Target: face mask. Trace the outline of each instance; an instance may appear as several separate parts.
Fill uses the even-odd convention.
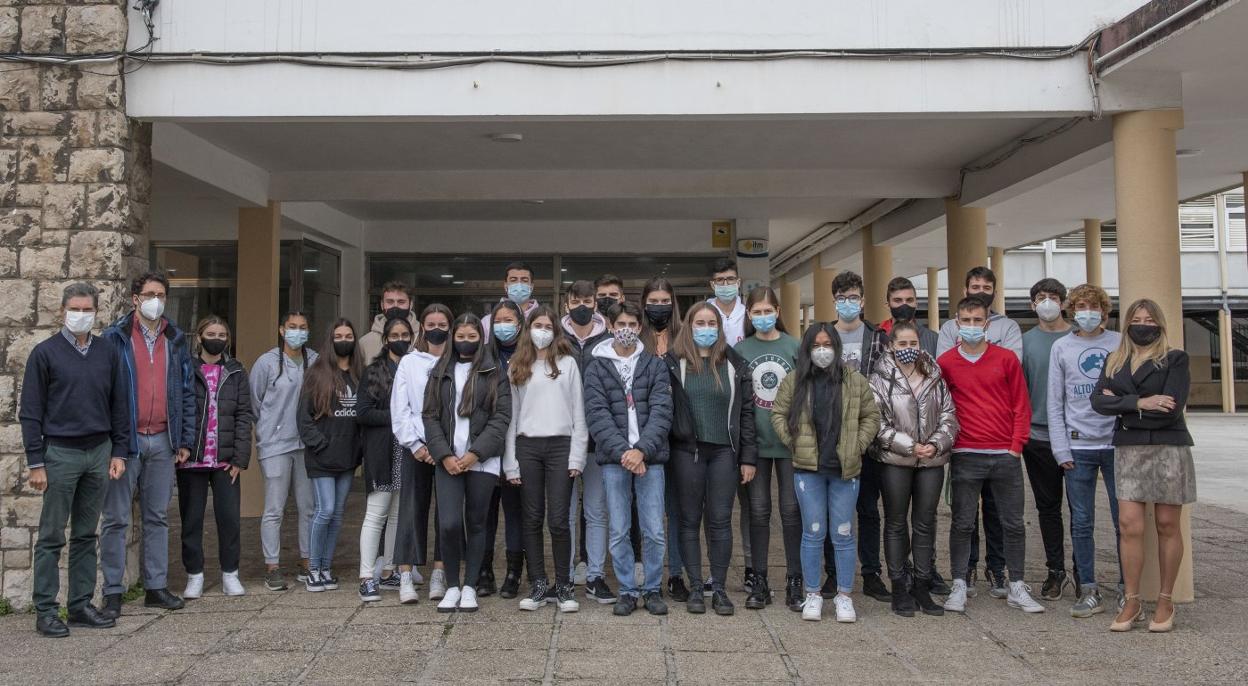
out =
[[[387,347],[390,352],[396,356],[400,357],[406,354],[411,348],[411,342],[404,340],[388,341]]]
[[[408,308],[392,307],[384,310],[384,315],[387,320],[398,319],[408,319],[412,311]]]
[[[820,346],[811,350],[811,360],[814,365],[821,369],[826,369],[832,365],[836,359],[836,355],[833,349],[828,346]]]
[[[600,297],[596,299],[596,305],[598,313],[606,316],[611,308],[619,302],[616,298],[608,297]]]
[[[530,299],[532,292],[532,288],[530,284],[520,282],[508,284],[507,289],[508,298],[513,302],[520,305],[526,302]]]
[[[516,324],[510,323],[495,323],[492,328],[493,334],[501,343],[510,343],[515,340],[518,334],[518,328]]]
[[[1061,308],[1060,304],[1053,300],[1047,299],[1035,305],[1035,311],[1040,320],[1047,322],[1051,322],[1057,320],[1061,314]]]
[[[534,328],[530,330],[530,337],[535,346],[540,350],[544,350],[553,343],[554,332],[550,330],[537,328]]]
[[[613,331],[614,340],[617,345],[623,348],[630,348],[637,344],[638,336],[638,332],[632,329],[624,326]]]
[[[990,310],[994,301],[994,295],[990,293],[981,292],[970,294],[967,297],[972,299],[978,302],[986,308]]]
[[[587,325],[592,321],[594,314],[594,309],[586,305],[579,305],[569,310],[569,316],[573,323],[579,326],[583,326]]]
[[[454,344],[454,349],[460,358],[472,358],[477,352],[480,345],[480,341],[456,341]]]
[[[449,331],[444,329],[426,329],[424,332],[424,336],[427,342],[433,345],[441,345],[445,343],[449,336]]]
[[[1102,313],[1098,310],[1082,310],[1075,313],[1074,318],[1076,323],[1082,332],[1089,333],[1094,331],[1100,326],[1102,319]]]
[[[724,302],[732,301],[737,297],[739,290],[738,285],[734,284],[730,285],[714,285],[714,291],[716,298]]]
[[[693,341],[697,347],[704,348],[708,348],[714,345],[718,339],[719,335],[718,329],[713,327],[694,327],[692,334]]]
[[[227,340],[223,339],[201,339],[201,346],[204,352],[214,356],[222,354],[227,346]]]
[[[1133,324],[1128,326],[1127,333],[1132,342],[1140,346],[1148,346],[1155,342],[1160,338],[1161,332],[1161,328],[1155,325]]]
[[[77,312],[71,311],[65,313],[65,326],[73,334],[80,335],[88,333],[93,327],[95,316],[95,312]]]
[[[286,345],[292,349],[298,349],[304,346],[308,339],[308,331],[300,329],[286,329],[284,333],[284,338]]]
[[[778,318],[776,314],[770,314],[751,318],[751,322],[756,331],[763,333],[768,333],[775,329]]]
[[[164,302],[158,298],[153,298],[141,302],[139,310],[141,315],[146,319],[150,321],[154,321],[160,318],[164,311]]]
[[[861,312],[861,303],[848,301],[836,301],[836,309],[838,314],[838,318],[843,321],[849,321],[856,320],[859,316]]]
[[[894,350],[894,359],[900,364],[913,364],[919,357],[921,352],[919,348],[899,348]]]
[[[334,351],[338,357],[343,358],[351,356],[355,349],[356,344],[354,340],[341,340],[333,342]]]
[[[659,331],[665,330],[669,326],[673,310],[673,306],[669,304],[647,304],[644,309],[647,319],[653,328]]]
[[[917,309],[912,305],[905,304],[895,307],[890,307],[890,312],[892,317],[895,322],[899,322],[912,321],[916,314]]]
[[[984,340],[986,336],[985,327],[973,326],[961,326],[959,329],[959,337],[964,341],[971,344],[976,344]]]

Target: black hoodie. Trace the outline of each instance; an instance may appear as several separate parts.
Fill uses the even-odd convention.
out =
[[[346,389],[332,400],[329,413],[313,420],[311,404],[306,393],[301,393],[298,416],[300,436],[306,447],[304,458],[309,478],[324,477],[334,477],[344,472],[351,472],[360,464],[362,444],[360,438],[360,430],[356,417],[356,404],[358,383],[353,381],[347,372],[343,372]]]

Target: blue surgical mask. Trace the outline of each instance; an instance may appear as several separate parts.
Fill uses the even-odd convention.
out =
[[[515,303],[519,305],[528,301],[532,294],[532,287],[529,283],[517,282],[508,285],[507,290],[508,298]]]
[[[836,301],[836,309],[838,314],[838,318],[843,321],[851,321],[855,320],[860,316],[862,307],[860,302],[846,301]]]
[[[961,326],[959,329],[959,337],[964,341],[971,344],[976,344],[984,340],[986,336],[986,332],[984,327],[976,326]]]
[[[493,323],[492,330],[493,334],[501,343],[510,343],[516,339],[518,334],[518,328],[517,324],[506,322]]]
[[[714,292],[717,299],[725,302],[733,300],[738,297],[739,289],[738,285],[735,284],[731,285],[718,285],[714,286]]]
[[[1082,332],[1089,333],[1096,330],[1100,325],[1102,321],[1102,313],[1098,310],[1083,310],[1075,312],[1074,317],[1076,323]]]
[[[714,345],[718,339],[719,335],[718,329],[714,327],[694,327],[692,334],[695,345],[701,348],[708,348]]]
[[[298,349],[303,347],[306,343],[308,339],[308,331],[300,329],[286,329],[284,332],[284,338],[286,345],[292,349]]]
[[[775,327],[778,319],[777,314],[773,314],[751,317],[751,322],[756,331],[763,333],[770,333]]]

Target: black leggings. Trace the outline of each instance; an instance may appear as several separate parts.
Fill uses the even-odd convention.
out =
[[[473,586],[477,583],[486,547],[486,518],[490,500],[497,486],[498,477],[488,472],[474,471],[452,476],[439,463],[436,467],[435,477],[438,512],[438,525],[441,536],[441,547],[448,585],[452,587]],[[461,577],[461,564],[464,568]]]
[[[399,527],[396,533],[395,548],[392,562],[396,565],[418,566],[427,564],[429,516],[434,486],[434,465],[419,461],[405,454],[401,465],[399,499]],[[435,525],[434,560],[440,559],[437,548],[440,537]]]
[[[752,560],[751,567],[764,575],[767,571],[770,540],[772,501],[772,472],[774,468],[778,484],[779,506],[787,574],[793,576],[801,576],[800,548],[802,529],[801,515],[794,485],[794,471],[792,460],[787,458],[759,458],[755,478],[747,485],[750,508],[750,532]]]
[[[492,565],[498,526],[499,514],[501,508],[504,521],[505,552],[510,553],[524,553],[523,526],[523,510],[521,488],[502,480],[497,483],[495,491],[492,495],[487,516],[486,527],[487,545],[484,560],[487,565]]]
[[[518,436],[515,451],[521,475],[521,491],[524,515],[523,524],[524,547],[530,580],[547,579],[544,555],[543,526],[549,527],[557,584],[568,584],[571,554],[569,511],[573,479],[569,476],[568,457],[570,450],[570,436],[534,438]]]
[[[915,468],[884,464],[880,464],[880,481],[885,513],[884,544],[889,578],[894,581],[902,579],[906,576],[909,561],[912,556],[915,579],[929,579],[934,550],[936,510],[942,493],[944,481],[944,468]]]
[[[181,536],[183,564],[188,574],[199,574],[204,572],[203,536],[203,525],[207,507],[208,489],[212,490],[214,514],[217,528],[219,563],[222,572],[235,572],[239,570],[240,552],[240,484],[238,478],[231,483],[229,471],[224,469],[204,470],[177,469],[176,476],[179,495],[178,499],[182,530]]]
[[[712,584],[718,589],[723,589],[732,552],[732,512],[740,479],[736,453],[728,445],[716,445],[699,442],[695,453],[674,446],[671,452],[671,462],[676,480],[680,512],[680,534],[681,554],[693,590],[701,587],[703,579],[699,535],[704,515],[707,522],[707,544]]]

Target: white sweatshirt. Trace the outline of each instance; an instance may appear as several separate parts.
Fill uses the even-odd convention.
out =
[[[392,430],[398,443],[414,453],[424,446],[423,403],[428,380],[438,358],[430,354],[413,349],[401,359],[397,369],[390,400]]]
[[[508,479],[520,478],[519,464],[515,453],[516,439],[521,436],[535,438],[544,437],[567,436],[571,438],[567,469],[581,471],[585,468],[588,431],[584,414],[583,387],[578,362],[574,356],[562,356],[556,364],[561,374],[554,380],[548,376],[549,368],[544,357],[534,362],[530,379],[522,386],[512,385],[512,419],[507,433],[503,469]]]

